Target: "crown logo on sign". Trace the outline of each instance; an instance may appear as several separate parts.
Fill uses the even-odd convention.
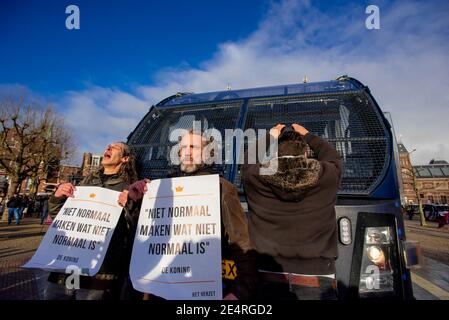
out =
[[[181,186],[177,186],[175,189],[176,192],[182,192],[184,188]]]
[[[96,196],[96,194],[92,193],[88,196],[91,198],[95,198]]]

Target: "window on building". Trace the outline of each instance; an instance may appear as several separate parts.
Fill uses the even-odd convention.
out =
[[[428,199],[430,203],[434,203],[434,196],[432,195],[428,195]]]
[[[424,194],[420,194],[420,198],[424,198]]]
[[[449,175],[449,167],[447,166],[443,167],[441,169],[445,177],[448,177]]]
[[[441,195],[441,203],[443,204],[447,204],[448,203],[447,200],[447,196],[445,195]]]
[[[100,166],[101,157],[97,156],[93,156],[95,157],[92,157],[92,164],[90,165],[97,167],[95,166]]]
[[[415,174],[420,177],[432,177],[432,176],[428,168],[424,167],[415,167]]]
[[[32,179],[28,178],[27,177],[26,184],[26,190],[27,192],[30,191],[32,183],[33,182]]]
[[[429,168],[429,169],[433,177],[443,177],[444,175],[442,171],[439,167],[433,167]]]

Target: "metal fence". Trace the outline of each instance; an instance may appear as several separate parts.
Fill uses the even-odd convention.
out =
[[[341,155],[344,165],[340,194],[368,195],[383,178],[390,162],[390,134],[382,117],[369,95],[363,90],[353,90],[351,91],[292,96],[283,96],[259,98],[250,98],[223,102],[180,105],[169,107],[152,108],[129,138],[128,142],[132,145],[136,153],[138,170],[140,178],[149,177],[153,179],[165,177],[172,168],[170,164],[170,149],[175,142],[169,142],[169,133],[176,128],[191,128],[193,121],[201,121],[202,129],[215,128],[224,135],[224,130],[237,128],[240,123],[243,130],[250,128],[259,129],[268,129],[279,123],[299,123],[312,132],[328,140]],[[233,165],[218,165],[217,170],[241,189],[241,166],[235,166],[236,174],[232,174]]]

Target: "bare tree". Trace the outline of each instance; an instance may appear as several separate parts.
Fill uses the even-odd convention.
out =
[[[64,125],[64,119],[56,114],[52,107],[49,106],[43,109],[33,103],[25,104],[23,98],[18,100],[10,99],[1,100],[0,105],[0,165],[6,172],[10,180],[9,182],[8,197],[15,193],[23,181],[27,178],[32,178],[38,186],[40,180],[46,177],[45,173],[50,165],[57,163],[71,156],[75,151],[71,134]]]

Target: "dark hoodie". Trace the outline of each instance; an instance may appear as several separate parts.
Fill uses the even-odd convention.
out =
[[[20,199],[18,198],[19,197],[15,195],[11,197],[7,203],[7,207],[10,208],[16,208],[20,207]]]
[[[278,162],[278,172],[273,175],[260,175],[261,164],[243,165],[243,181],[249,207],[249,223],[250,237],[255,248],[261,256],[260,268],[265,270],[317,275],[335,273],[335,260],[337,256],[337,234],[335,209],[336,197],[341,177],[341,160],[338,154],[327,141],[308,132],[304,138],[314,153],[316,159],[308,159],[303,156],[277,158]]]

